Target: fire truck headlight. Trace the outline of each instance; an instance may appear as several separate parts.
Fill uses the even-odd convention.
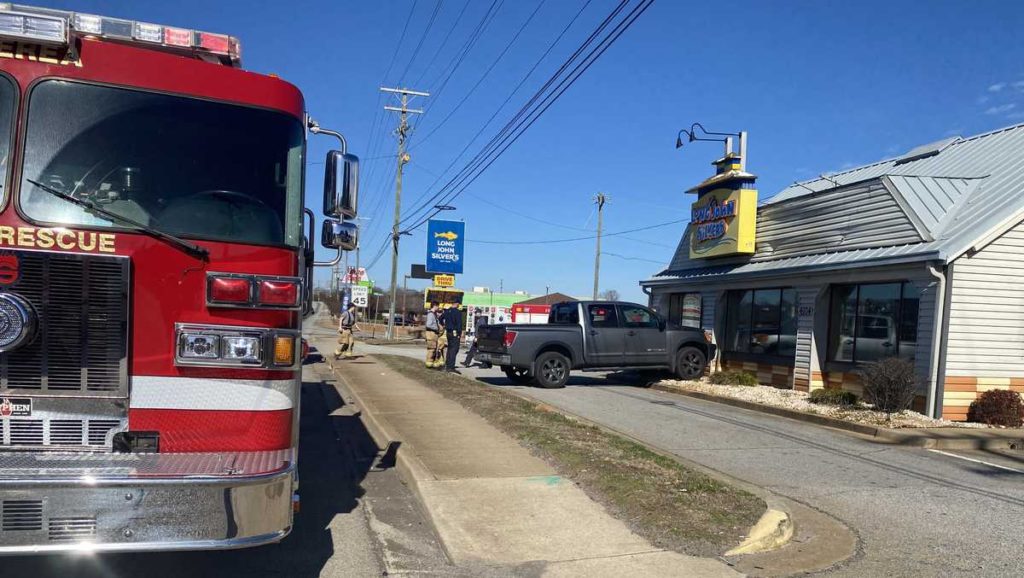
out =
[[[208,334],[195,334],[185,333],[181,335],[179,342],[179,358],[202,359],[216,359],[220,357],[220,336]]]
[[[259,364],[262,360],[261,355],[260,338],[247,336],[224,336],[222,339],[222,358],[226,361],[233,361],[237,362]]]

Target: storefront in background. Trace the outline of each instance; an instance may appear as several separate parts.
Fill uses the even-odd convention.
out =
[[[514,303],[530,298],[526,292],[504,293],[495,293],[484,287],[474,287],[473,291],[468,291],[464,293],[462,302],[466,309],[465,320],[468,327],[474,327],[477,310],[488,318],[488,323],[495,324],[512,323],[512,308]]]
[[[559,293],[552,293],[538,297],[517,302],[512,306],[512,323],[523,324],[544,324],[548,322],[551,305],[557,303],[576,300],[573,297]]]
[[[794,185],[758,206],[754,175],[746,172],[736,153],[715,161],[716,174],[689,191],[697,195],[689,222],[670,267],[641,283],[654,306],[682,325],[698,326],[711,333],[720,351],[714,369],[736,368],[755,372],[762,383],[807,391],[830,386],[862,394],[857,369],[882,358],[898,357],[913,361],[920,384],[916,410],[950,419],[962,419],[979,392],[994,388],[1024,392],[1024,124],[964,139],[956,137],[919,147],[900,157]]]

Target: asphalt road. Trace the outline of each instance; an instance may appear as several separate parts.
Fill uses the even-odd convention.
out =
[[[824,573],[830,576],[1024,576],[1024,557],[1021,553],[1020,527],[1024,514],[1024,453],[944,452],[882,445],[838,431],[778,417],[648,389],[623,380],[623,375],[575,374],[565,389],[550,390],[512,385],[497,369],[472,368],[462,373],[497,387],[507,388],[617,430],[672,453],[822,510],[850,526],[860,537],[861,549],[852,561]],[[398,354],[421,358],[422,347],[357,345],[357,352]]]

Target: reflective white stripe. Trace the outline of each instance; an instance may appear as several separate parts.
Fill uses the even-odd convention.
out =
[[[294,380],[255,380],[144,376],[133,376],[130,397],[130,409],[230,410],[263,411],[290,409],[294,406],[293,399],[296,389]]]

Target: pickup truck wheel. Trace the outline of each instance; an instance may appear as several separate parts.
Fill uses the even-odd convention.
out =
[[[535,378],[539,386],[543,388],[563,388],[569,377],[571,365],[569,360],[562,354],[555,352],[547,352],[540,355],[536,361],[536,374]]]
[[[676,373],[679,378],[686,380],[696,380],[703,376],[707,361],[704,353],[694,347],[684,347],[678,352],[676,363]]]
[[[525,368],[520,368],[509,366],[503,366],[502,370],[511,382],[521,385],[529,384],[532,380],[532,378],[529,374],[529,370]]]

